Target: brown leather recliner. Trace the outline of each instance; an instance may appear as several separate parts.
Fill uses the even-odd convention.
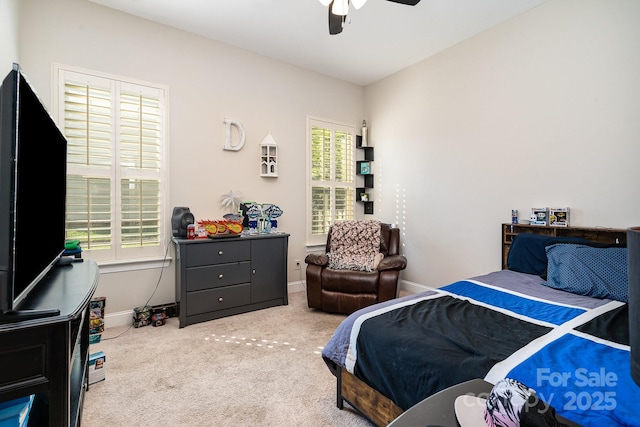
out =
[[[391,228],[389,224],[381,224],[380,252],[384,255],[376,270],[371,272],[347,270],[336,270],[328,267],[329,261],[328,254],[331,248],[331,229],[329,232],[325,249],[327,253],[313,253],[306,256],[305,260],[307,264],[306,275],[307,299],[309,308],[320,309],[327,312],[349,314],[361,308],[380,302],[396,298],[398,282],[400,271],[406,268],[407,260],[403,255],[399,255],[400,245],[400,230],[396,228]]]

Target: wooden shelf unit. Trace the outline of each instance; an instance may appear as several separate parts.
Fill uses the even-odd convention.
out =
[[[368,173],[362,173],[362,164],[368,164],[370,171],[371,164],[374,160],[374,149],[370,146],[362,146],[362,139],[361,135],[356,135],[356,148],[362,151],[363,155],[363,160],[356,160],[356,175],[361,176],[362,178],[363,186],[356,188],[356,202],[364,203],[364,214],[374,214],[374,204],[372,200],[362,200],[361,194],[366,193],[368,189],[374,189],[374,174],[369,171]]]
[[[531,233],[551,236],[554,237],[580,237],[594,242],[614,244],[617,243],[626,244],[626,229],[620,229],[600,227],[572,227],[544,226],[524,224],[518,224],[504,223],[502,226],[502,268],[507,270],[507,261],[509,250],[515,236],[521,233]]]

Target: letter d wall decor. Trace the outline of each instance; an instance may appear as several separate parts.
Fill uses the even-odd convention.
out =
[[[235,120],[225,118],[224,121],[226,129],[226,137],[225,144],[223,148],[224,150],[233,151],[238,151],[244,146],[245,142],[245,130],[243,125],[239,122]],[[232,144],[232,126],[236,127],[239,135],[239,140],[236,145]]]

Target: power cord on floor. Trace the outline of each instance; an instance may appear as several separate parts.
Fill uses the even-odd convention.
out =
[[[147,306],[157,291],[162,278],[169,251],[170,243],[168,243],[166,248],[162,263],[160,270],[160,274],[157,281],[155,288],[152,293],[143,306],[143,307]],[[118,338],[123,335],[130,330],[133,326],[133,321],[127,329],[122,332],[116,336],[104,339],[105,341],[112,340]]]

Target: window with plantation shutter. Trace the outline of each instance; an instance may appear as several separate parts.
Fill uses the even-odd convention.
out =
[[[355,140],[355,128],[331,122],[314,119],[308,119],[308,176],[309,184],[307,192],[307,244],[324,244],[330,226],[336,220],[354,219],[355,189],[354,163]]]
[[[83,251],[87,251],[92,259],[100,261],[124,261],[161,257],[168,242],[168,220],[165,215],[167,179],[164,173],[165,155],[167,150],[165,133],[166,89],[162,87],[60,66],[57,70],[58,84],[58,122],[68,141],[67,172],[66,228],[67,238],[80,240]]]

